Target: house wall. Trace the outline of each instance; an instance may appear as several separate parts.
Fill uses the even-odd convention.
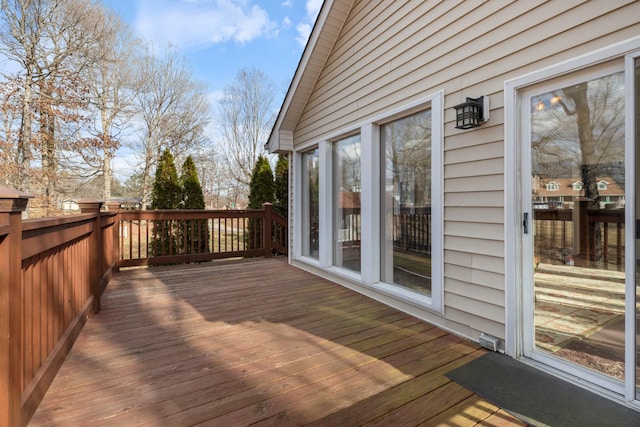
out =
[[[504,81],[546,67],[640,34],[640,2],[606,0],[588,1],[475,1],[362,1],[355,2],[294,131],[294,148],[308,145],[345,130],[438,91],[444,92],[444,319],[430,312],[423,316],[455,332],[475,339],[481,331],[505,338],[504,189]],[[456,130],[454,105],[479,95],[490,95],[491,120],[478,129]]]

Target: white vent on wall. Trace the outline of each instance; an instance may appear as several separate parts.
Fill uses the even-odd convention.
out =
[[[499,348],[500,344],[500,339],[484,333],[481,333],[479,340],[479,344],[483,347],[494,352],[497,352]]]

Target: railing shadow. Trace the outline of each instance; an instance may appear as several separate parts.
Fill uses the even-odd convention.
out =
[[[287,264],[282,259],[270,260],[248,260],[125,271],[118,274],[103,298],[103,309],[86,327],[77,352],[72,352],[60,373],[61,383],[52,385],[53,402],[45,400],[33,420],[33,425],[63,425],[62,421],[99,421],[101,425],[127,425],[133,422],[160,425],[191,425],[199,423],[218,425],[246,425],[253,423],[282,425],[311,423],[356,416],[371,420],[400,415],[411,400],[426,401],[442,387],[456,392],[463,403],[470,395],[451,384],[443,374],[481,354],[477,346],[396,310]],[[73,405],[68,418],[58,407]],[[91,405],[98,395],[104,405]],[[432,416],[447,408],[424,412]],[[79,399],[77,387],[87,387]]]

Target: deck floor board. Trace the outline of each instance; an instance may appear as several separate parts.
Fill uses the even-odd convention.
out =
[[[445,373],[484,354],[477,345],[354,292],[286,264],[282,259],[262,259],[232,263],[213,262],[190,266],[129,270],[116,274],[103,296],[101,312],[89,320],[31,421],[30,426],[140,425],[153,426],[240,426],[251,425],[270,426],[307,425],[324,426],[387,425],[524,425],[493,405],[447,379]]]

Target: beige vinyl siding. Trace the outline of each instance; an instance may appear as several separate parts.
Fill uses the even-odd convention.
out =
[[[314,44],[313,49],[304,52],[299,67],[305,70],[304,75],[298,76],[297,72],[292,85],[284,103],[287,104],[287,109],[296,113],[284,115],[282,123],[276,126],[289,130],[294,128],[299,118],[299,112],[304,108],[319,74],[326,63],[326,59],[330,53],[333,45],[333,41],[341,31],[343,23],[352,6],[352,0],[333,0],[332,5],[332,14],[328,17],[324,16],[317,17],[322,21],[322,30]],[[295,90],[296,96],[289,97]]]
[[[448,206],[450,207],[445,207],[444,216],[448,221],[464,221],[468,223],[475,223],[480,224],[489,223],[502,224],[504,217],[504,209],[500,207],[456,207]]]
[[[504,274],[505,268],[502,258],[489,255],[473,253],[468,253],[455,251],[445,250],[445,254],[448,261],[446,266],[455,266],[472,267],[473,271],[483,271],[498,274],[491,279],[496,279]],[[484,284],[489,287],[497,289],[502,289],[502,283],[492,281]]]
[[[416,1],[355,1],[294,130],[294,146],[314,142],[349,131],[392,110],[440,90],[445,92],[444,155],[444,264],[445,318],[441,323],[459,333],[477,336],[481,330],[504,338],[504,109],[504,81],[566,60],[640,34],[640,2],[608,0],[580,1],[508,1],[504,0]],[[491,119],[479,129],[456,130],[453,106],[463,101],[466,96],[475,97],[489,94],[491,103]]]
[[[459,163],[450,165],[446,165],[446,173],[445,178],[449,186],[445,191],[456,191],[453,182],[460,181],[465,177],[475,177],[481,175],[489,175],[501,169],[503,165],[503,159],[490,159],[488,160],[483,160],[470,163]],[[485,180],[488,184],[489,178],[485,178]],[[478,182],[476,186],[480,187],[480,182]],[[466,183],[464,188],[468,188]],[[501,183],[499,188],[503,188]]]
[[[434,27],[415,28],[404,23],[414,19],[417,25],[422,23],[413,9],[419,2],[409,2],[402,10],[408,9],[407,13],[385,18],[378,13],[369,29],[365,17],[358,15],[357,26],[348,26],[353,20],[353,11],[320,77],[296,131],[298,140],[312,139],[332,128],[354,124],[366,117],[383,111],[390,105],[395,105],[438,88],[444,88],[447,94],[446,103],[449,108],[464,98],[466,88],[493,94],[500,93],[505,76],[522,74],[533,61],[536,68],[558,62],[546,44],[552,45],[564,56],[569,49],[572,56],[596,48],[586,43],[593,34],[606,33],[633,24],[637,33],[636,15],[631,11],[617,10],[607,24],[603,18],[589,22],[594,28],[586,38],[583,26],[565,31],[567,20],[586,19],[615,6],[616,2],[598,2],[598,8],[591,4],[579,4],[577,12],[571,9],[572,2],[550,2],[534,7],[538,2],[517,2],[507,5],[494,16],[492,14],[503,2],[496,0],[479,5],[472,1],[466,1],[432,23]],[[368,34],[378,28],[378,20],[387,23],[399,22],[402,27],[397,35],[388,30],[374,43],[365,43],[362,34]],[[446,110],[447,120],[453,119],[453,111]],[[532,8],[531,16],[524,14],[525,8]],[[461,18],[453,13],[460,12],[469,12]],[[442,2],[440,8],[454,2]],[[402,36],[406,38],[404,42],[396,41]],[[493,75],[503,78],[490,80]],[[389,32],[389,41],[383,39]],[[545,46],[536,46],[540,42],[544,42]],[[563,9],[569,9],[564,17]],[[495,99],[501,105],[503,100]]]
[[[455,221],[446,221],[445,228],[445,235],[451,236],[464,237],[475,239],[492,240],[497,240],[494,238],[503,232],[503,228],[501,224],[492,224],[482,223],[482,227],[475,223]]]
[[[480,189],[470,189],[470,191],[457,193],[449,193],[445,192],[445,198],[444,203],[445,209],[448,207],[502,207],[503,203],[503,191],[483,191]],[[447,219],[445,216],[445,222]]]
[[[450,330],[455,331],[463,335],[479,337],[480,332],[487,333],[499,337],[504,334],[504,321],[492,321],[484,317],[479,325],[477,316],[473,315],[468,312],[462,311],[449,307],[447,310],[447,316],[442,325]],[[456,319],[455,321],[449,319]]]

